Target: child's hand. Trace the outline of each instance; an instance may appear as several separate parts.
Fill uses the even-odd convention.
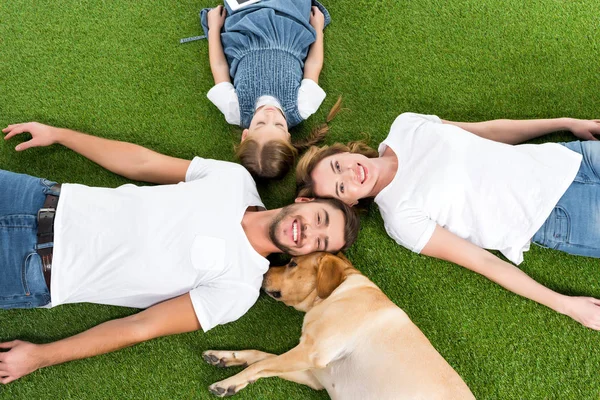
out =
[[[207,16],[208,26],[210,30],[220,31],[224,24],[227,12],[221,4],[208,12]]]
[[[314,6],[313,6],[311,10],[310,19],[310,23],[313,28],[318,31],[322,31],[324,29],[325,21],[324,15],[318,7]]]

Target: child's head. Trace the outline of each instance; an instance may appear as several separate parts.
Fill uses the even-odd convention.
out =
[[[282,111],[272,105],[266,105],[257,109],[250,124],[249,128],[243,131],[241,143],[236,148],[236,156],[244,167],[256,178],[271,179],[280,179],[284,177],[294,163],[296,158],[300,152],[321,141],[329,130],[327,123],[331,121],[340,109],[341,101],[340,97],[330,112],[325,123],[313,129],[308,138],[293,144],[287,127],[287,123]]]
[[[293,164],[298,153],[297,149],[291,144],[286,120],[280,109],[270,105],[266,105],[256,110],[249,127],[243,131],[241,143],[236,149],[236,155],[244,166],[256,177],[272,179],[281,179]]]
[[[293,164],[299,151],[291,144],[289,140],[274,139],[266,141],[260,139],[246,138],[236,147],[236,155],[240,160],[241,164],[255,177],[269,179],[279,179],[283,178]]]

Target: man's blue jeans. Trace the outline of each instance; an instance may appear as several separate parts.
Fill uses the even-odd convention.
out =
[[[600,142],[595,141],[560,143],[573,151],[582,154],[583,158],[579,171],[571,185],[563,195],[544,224],[533,237],[532,241],[541,246],[555,249],[572,254],[600,258]]]
[[[43,205],[46,194],[56,194],[51,191],[54,182],[21,174],[0,170],[0,309],[40,307],[50,302],[49,290],[43,277],[41,259],[36,252],[37,236],[37,212]]]

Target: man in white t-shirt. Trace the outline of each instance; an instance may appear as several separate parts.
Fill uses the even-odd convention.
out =
[[[35,123],[7,126],[5,140],[27,131],[33,138],[16,146],[17,150],[60,143],[111,171],[131,179],[162,184],[158,186],[137,186],[130,184],[113,189],[71,184],[57,185],[47,180],[0,170],[0,184],[4,187],[0,202],[0,297],[0,308],[52,307],[67,303],[89,302],[147,309],[135,315],[101,324],[78,335],[42,346],[20,341],[0,344],[6,352],[0,353],[0,383],[6,384],[39,368],[112,351],[156,337],[202,329],[206,332],[217,325],[233,321],[245,314],[258,298],[263,275],[268,269],[267,254],[278,252],[299,255],[321,250],[335,252],[346,248],[355,240],[359,225],[357,216],[341,202],[298,198],[295,204],[274,210],[265,210],[250,174],[238,164],[196,157],[191,161],[166,156],[133,144],[109,140]]]

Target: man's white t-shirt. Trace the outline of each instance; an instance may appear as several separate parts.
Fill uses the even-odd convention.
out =
[[[581,162],[581,155],[555,143],[547,143],[539,145],[526,144],[514,146],[497,142],[480,137],[451,124],[445,124],[436,116],[405,113],[396,119],[387,138],[379,147],[380,156],[389,147],[398,157],[398,170],[391,183],[375,197],[385,223],[387,233],[400,244],[419,254],[430,239],[437,224],[482,248],[498,250],[517,265],[523,261],[523,252],[529,249],[530,240],[545,221],[560,198],[574,180]]]
[[[88,302],[140,308],[144,308],[189,292],[198,319],[204,331],[239,318],[254,304],[258,297],[263,275],[268,270],[269,262],[254,250],[247,238],[241,224],[246,208],[254,206],[264,208],[253,180],[247,170],[238,164],[195,157],[186,172],[185,181],[178,184],[140,187],[130,184],[113,189],[92,187],[76,184],[63,184],[55,220],[55,236],[51,285],[52,306],[67,303]]]
[[[222,82],[212,87],[207,94],[207,98],[222,112],[227,122],[234,125],[240,125],[241,122],[238,97],[234,86],[229,82]],[[316,112],[322,103],[326,96],[325,92],[317,83],[310,79],[303,79],[298,92],[298,112],[303,119],[306,119]],[[259,100],[255,108],[260,107]],[[268,97],[273,98],[270,96],[262,96],[261,98]]]

